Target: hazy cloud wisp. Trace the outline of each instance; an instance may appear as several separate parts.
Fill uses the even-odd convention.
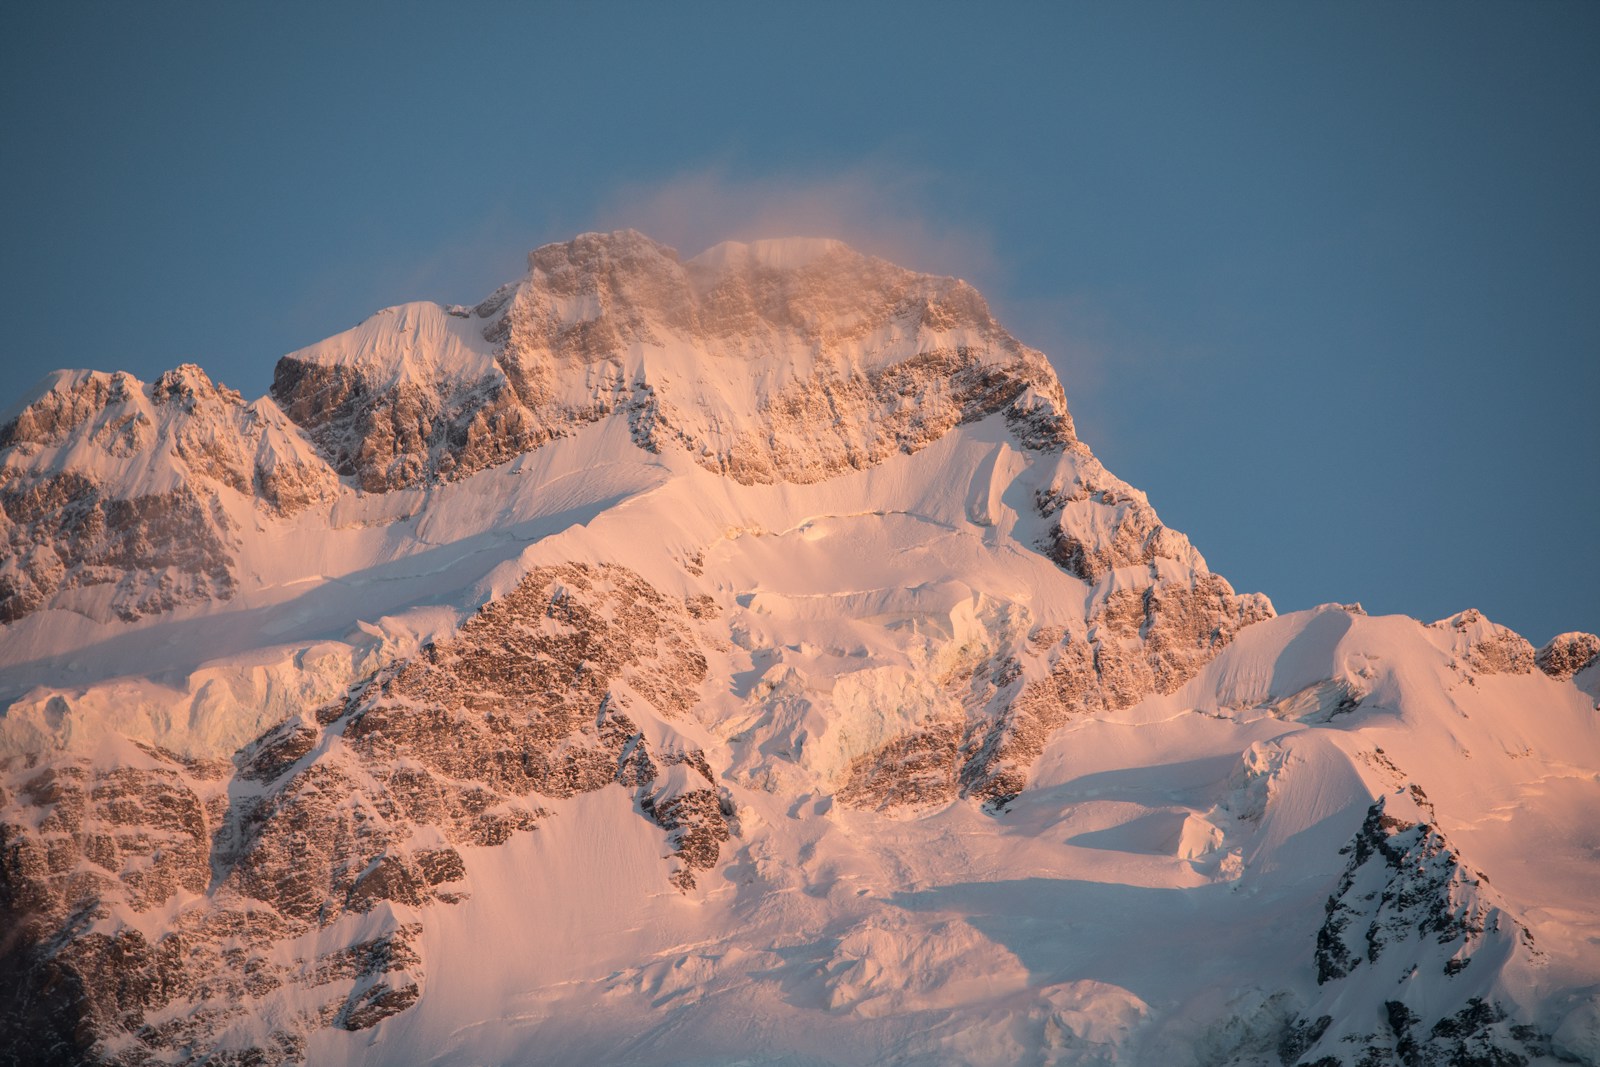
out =
[[[690,257],[722,241],[797,236],[837,238],[860,250],[921,271],[971,278],[992,274],[996,262],[990,239],[978,231],[930,221],[928,179],[867,164],[832,174],[807,177],[736,177],[723,167],[712,167],[684,172],[657,183],[634,183],[620,186],[601,202],[595,216],[598,229],[634,228]]]

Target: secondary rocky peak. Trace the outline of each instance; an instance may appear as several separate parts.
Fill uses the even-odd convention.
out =
[[[292,513],[330,494],[335,477],[295,428],[268,404],[246,405],[238,392],[212,382],[198,366],[186,363],[145,384],[126,372],[60,371],[0,431],[0,622],[12,622],[50,604],[96,618],[136,619],[191,602],[231,598],[236,590],[236,521],[229,510],[257,508],[271,516]]]
[[[1559,680],[1569,679],[1600,661],[1600,637],[1584,632],[1568,632],[1556,636],[1538,651],[1535,658],[1537,666],[1545,673]]]
[[[211,402],[238,405],[245,403],[239,392],[212,381],[202,368],[192,363],[185,363],[162,374],[153,384],[151,390],[151,397],[157,404],[176,400],[192,412],[200,403]]]
[[[1476,609],[1469,609],[1431,624],[1433,629],[1443,631],[1448,637],[1450,649],[1467,668],[1483,674],[1527,674],[1535,668],[1535,653],[1533,647],[1525,638],[1506,627],[1494,623]]]
[[[40,446],[57,444],[107,409],[134,401],[144,386],[135,377],[125,372],[110,373],[84,370],[60,370],[47,377],[35,388],[33,396],[0,429],[0,448],[14,446]]]

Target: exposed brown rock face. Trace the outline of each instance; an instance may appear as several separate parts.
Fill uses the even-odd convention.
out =
[[[0,466],[0,533],[10,560],[0,571],[0,622],[11,622],[46,605],[59,591],[81,587],[111,586],[110,610],[126,621],[166,611],[182,603],[231,597],[236,589],[229,520],[222,510],[186,487],[160,493],[120,499],[92,478],[72,471],[41,479],[31,479]]]
[[[301,455],[285,437],[282,415],[245,405],[237,392],[213,384],[198,367],[184,364],[147,387],[128,374],[81,373],[65,376],[0,430],[0,623],[12,622],[76,590],[110,589],[109,596],[67,596],[63,602],[74,609],[131,620],[168,611],[181,604],[232,598],[237,588],[235,523],[228,516],[220,494],[237,492],[273,516],[289,514],[331,497],[336,482],[330,469],[306,447]]]
[[[1011,372],[985,365],[968,348],[922,354],[887,368],[846,377],[825,371],[767,401],[765,425],[742,436],[734,445],[701,458],[702,465],[747,484],[814,482],[847,471],[871,468],[894,454],[918,452],[958,425],[1010,409],[1033,383]],[[689,438],[681,443],[699,453],[705,443]]]
[[[640,812],[667,830],[675,865],[662,875],[684,890],[716,863],[729,829],[712,770],[699,750],[656,752],[624,709],[649,705],[660,715],[679,715],[696,701],[706,670],[685,608],[621,567],[572,565],[541,570],[465,624],[458,637],[357,686],[346,702],[274,728],[225,764],[186,762],[159,750],[133,748],[118,760],[67,757],[5,766],[0,811],[0,926],[11,933],[0,947],[0,1055],[31,1063],[144,1062],[153,1054],[177,1062],[209,1062],[208,1044],[236,1018],[271,1010],[281,1024],[251,1062],[300,1062],[306,1033],[320,1025],[360,1030],[410,1006],[421,994],[426,968],[415,947],[421,927],[383,911],[385,932],[331,951],[289,950],[348,915],[461,898],[466,870],[457,845],[498,845],[549,816],[537,801],[620,785]],[[320,1007],[308,1014],[279,1004],[288,987],[314,990]],[[133,916],[167,913],[154,937]]]
[[[0,532],[9,560],[0,570],[0,622],[11,622],[45,605],[61,588],[113,585],[112,611],[126,619],[166,610],[181,601],[232,596],[234,580],[227,545],[227,518],[188,486],[121,498],[92,474],[74,470],[35,472],[14,461],[79,436],[110,459],[126,459],[154,446],[155,426],[138,381],[125,373],[91,374],[45,393],[0,430],[0,446],[10,453],[0,468]],[[236,470],[187,439],[178,444],[203,461],[203,471],[231,484],[239,479]],[[182,388],[171,371],[154,394],[160,400],[172,398]],[[201,375],[210,397],[227,402]]]
[[[1131,706],[1150,693],[1172,693],[1218,654],[1243,627],[1273,616],[1270,604],[1258,594],[1238,595],[1220,575],[1200,573],[1189,582],[1161,581],[1140,591],[1113,591],[1091,614],[1086,633],[1067,632],[1050,644],[1050,634],[1037,635],[1051,664],[1048,679],[1026,684],[1002,717],[968,734],[963,750],[969,755],[961,773],[965,791],[1001,801],[1020,792],[1026,783],[1026,771],[1054,730],[1072,718]]]
[[[387,387],[355,368],[314,364],[286,357],[276,367],[272,393],[288,415],[306,430],[341,475],[353,477],[364,491],[377,492],[466,475],[526,452],[549,440],[553,432],[541,427],[504,381],[487,380],[444,392],[409,382]]]
[[[1433,627],[1446,628],[1454,632],[1457,651],[1463,664],[1471,671],[1480,674],[1526,674],[1535,670],[1535,651],[1527,640],[1510,629],[1491,622],[1475,609],[1471,609],[1435,623]]]
[[[140,384],[131,374],[119,372],[112,374],[90,374],[79,382],[49,390],[0,429],[0,448],[31,445],[38,446],[57,444],[111,406],[126,400],[140,389]],[[147,443],[152,430],[151,420],[137,412],[128,412],[109,419],[95,429],[92,439],[111,455],[129,455]]]
[[[1535,658],[1537,667],[1545,673],[1560,680],[1569,679],[1595,662],[1600,655],[1600,636],[1579,632],[1572,632],[1556,636],[1538,651]]]
[[[903,806],[947,802],[957,795],[959,787],[961,726],[954,723],[941,723],[913,734],[897,738],[877,750],[853,761],[847,781],[837,794],[840,801],[853,806],[886,809]]]
[[[161,752],[132,750],[110,766],[79,758],[11,764],[3,769],[10,793],[0,811],[0,927],[10,932],[0,956],[0,1031],[12,1045],[0,1050],[14,1062],[79,1063],[94,1059],[101,1039],[143,1026],[144,1016],[195,986],[191,969],[203,957],[216,963],[221,948],[201,933],[208,923],[192,913],[181,915],[166,933],[153,939],[118,919],[163,910],[169,901],[207,892],[211,877],[210,848],[215,812],[205,801],[221,789],[225,767],[177,759]],[[264,938],[283,932],[262,927]]]
[[[1140,590],[1114,590],[1093,610],[1086,630],[1037,629],[1019,654],[1049,661],[1048,678],[1024,683],[1019,661],[1003,654],[984,662],[964,684],[973,693],[964,722],[940,722],[856,759],[839,797],[844,803],[881,808],[948,800],[960,794],[1003,803],[1025,788],[1028,769],[1055,730],[1072,719],[1130,707],[1148,694],[1173,692],[1218,654],[1244,626],[1273,616],[1270,603],[1258,594],[1238,595],[1222,577],[1202,572],[1189,582],[1161,581]]]
[[[1040,515],[1053,522],[1047,539],[1037,546],[1064,570],[1089,583],[1097,582],[1118,567],[1151,563],[1159,557],[1190,564],[1195,554],[1185,536],[1162,525],[1153,508],[1143,498],[1117,488],[1092,461],[1085,477],[1071,485],[1040,493],[1034,504]]]
[[[707,666],[691,635],[686,610],[622,567],[570,566],[533,571],[512,594],[486,606],[452,642],[438,645],[374,683],[331,724],[365,766],[364,775],[385,787],[376,802],[386,819],[396,812],[407,824],[442,825],[453,840],[492,845],[536,824],[540,813],[525,800],[531,793],[558,799],[618,782],[661,808],[652,789],[661,763],[695,757],[715,819],[708,832],[726,837],[710,772],[699,753],[655,755],[625,710],[640,699],[668,717],[681,714],[694,703]],[[701,824],[680,803],[672,830],[682,837]],[[692,886],[696,858],[686,857],[680,880]],[[704,867],[715,861],[716,851],[698,850]]]

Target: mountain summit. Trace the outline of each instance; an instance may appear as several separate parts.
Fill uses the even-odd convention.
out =
[[[279,361],[270,396],[248,402],[188,364],[145,384],[124,373],[60,372],[36,387],[0,432],[0,927],[0,1054],[27,1063],[972,1063],[1374,1064],[1592,1062],[1600,1055],[1600,927],[1587,815],[1600,799],[1600,639],[1568,633],[1541,650],[1472,611],[1430,625],[1335,604],[1278,618],[1264,595],[1240,594],[1078,439],[1050,363],[1008,334],[966,282],[918,274],[820,238],[722,244],[691,259],[629,230],[536,249],[527,274],[474,307],[404,304]]]
[[[685,263],[673,251],[626,230],[541,248],[529,256],[529,275],[471,309],[415,303],[381,313],[355,329],[281,360],[272,396],[364,490],[381,491],[470,474],[622,411],[638,445],[655,452],[671,441],[705,467],[745,484],[819,481],[843,469],[863,469],[894,453],[916,451],[964,419],[999,411],[1041,423],[1037,432],[1071,441],[1060,389],[1043,357],[1016,342],[994,321],[981,297],[966,283],[909,272],[830,241],[793,240],[721,245]]]

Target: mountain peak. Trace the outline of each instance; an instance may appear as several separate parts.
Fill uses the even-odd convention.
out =
[[[677,262],[679,258],[677,251],[634,229],[622,229],[608,232],[591,231],[580,234],[569,240],[542,245],[528,253],[529,274],[551,270],[574,264],[594,264],[601,261],[662,260]]]
[[[530,252],[528,275],[469,310],[419,303],[386,310],[347,332],[283,358],[274,376],[273,395],[288,415],[307,430],[337,470],[372,491],[465,476],[619,411],[627,412],[634,441],[650,452],[679,447],[708,468],[747,482],[811,482],[923,447],[961,421],[1003,409],[1030,423],[1029,438],[1045,448],[1074,442],[1062,390],[1045,358],[1017,342],[993,318],[980,295],[960,280],[921,274],[855,252],[836,240],[805,238],[721,244],[685,264],[674,250],[631,230],[583,235]]]
[[[809,238],[722,244],[690,260],[632,230],[536,248],[527,273],[471,309],[412,302],[283,358],[270,396],[249,404],[186,364],[145,385],[127,374],[61,373],[0,432],[0,926],[0,1062],[63,1063],[609,1061],[623,1033],[637,1062],[703,1062],[724,1053],[844,1064],[1593,1062],[1600,1006],[1592,840],[1600,638],[1569,633],[1540,651],[1473,610],[1425,625],[1338,606],[1278,617],[1264,595],[1238,592],[1075,437],[1060,385],[1043,356],[1010,337],[972,287]]]

